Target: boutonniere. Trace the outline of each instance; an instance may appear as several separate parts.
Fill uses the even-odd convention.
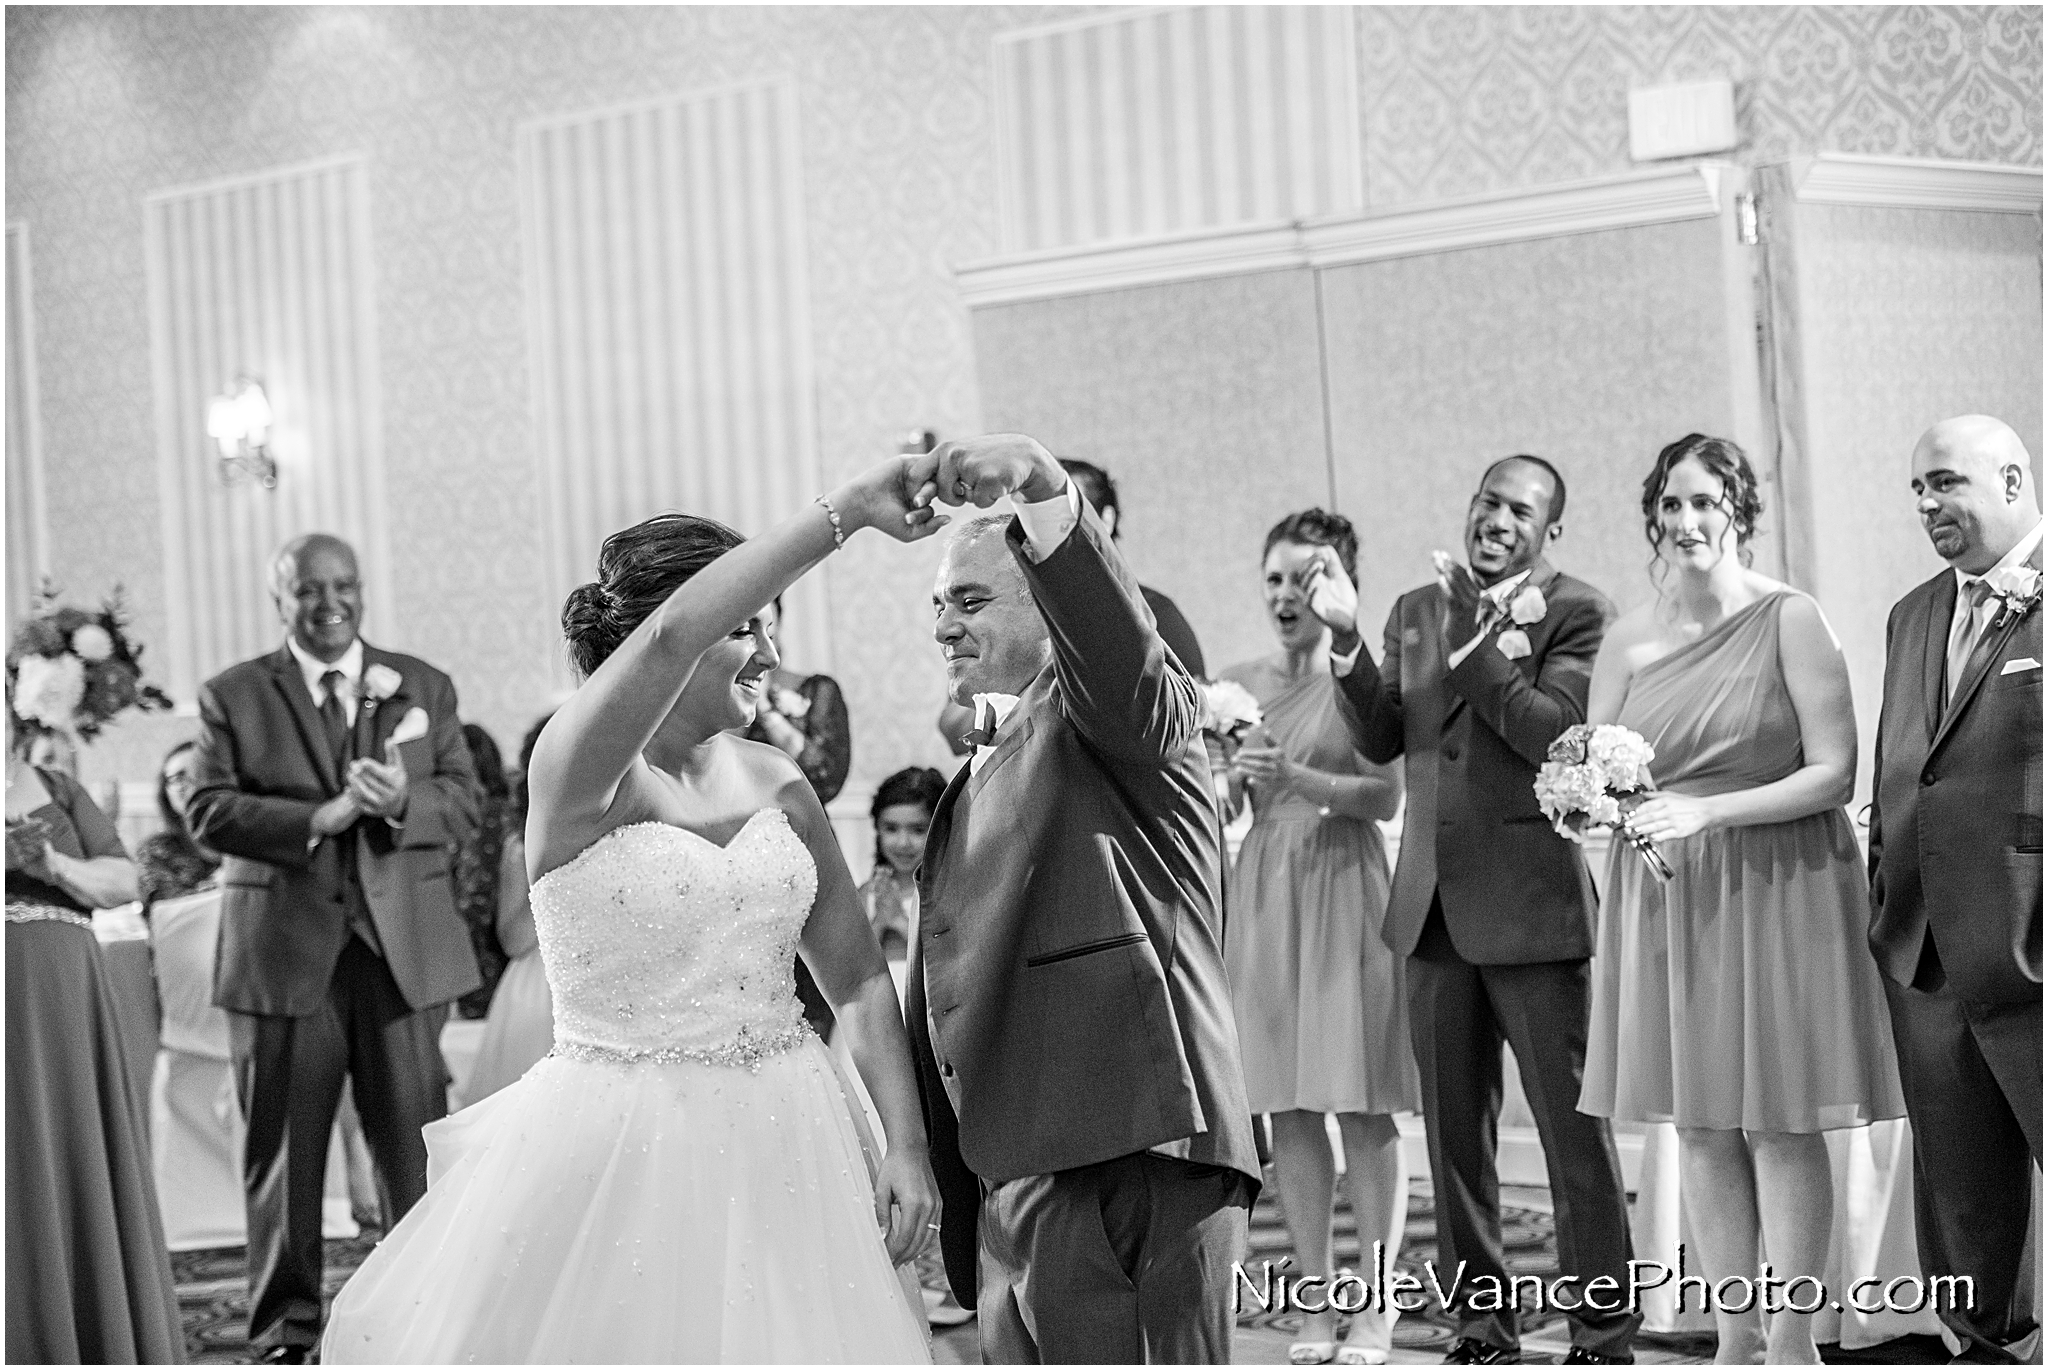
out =
[[[380,702],[393,696],[402,685],[402,677],[398,671],[380,663],[369,666],[363,674],[361,684],[362,705],[372,713]]]
[[[1526,584],[1514,597],[1509,608],[1509,616],[1514,624],[1525,626],[1540,622],[1547,615],[1547,603],[1541,589],[1532,584]],[[1528,647],[1524,639],[1524,653]]]
[[[1984,578],[2000,605],[1999,613],[1993,619],[1992,628],[2001,627],[2009,617],[2023,616],[2042,601],[2042,575],[2030,566],[2021,565],[1996,569]]]
[[[772,701],[775,710],[792,723],[800,721],[807,716],[811,703],[799,692],[786,689],[778,689],[773,692]]]
[[[1510,629],[1500,633],[1494,643],[1503,656],[1510,661],[1530,656],[1532,649],[1528,635],[1519,629]]]

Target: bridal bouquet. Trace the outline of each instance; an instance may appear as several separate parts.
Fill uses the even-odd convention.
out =
[[[1659,879],[1670,880],[1674,874],[1651,840],[1631,830],[1626,816],[1652,792],[1648,765],[1656,753],[1645,740],[1631,729],[1611,724],[1593,725],[1581,724],[1570,727],[1551,744],[1533,786],[1538,802],[1560,836],[1582,843],[1585,829],[1606,826],[1625,837]]]
[[[1240,742],[1247,731],[1263,722],[1262,711],[1254,696],[1246,688],[1234,681],[1226,680],[1200,684],[1203,698],[1202,729],[1206,734],[1227,742]]]
[[[119,588],[97,613],[54,604],[55,592],[46,585],[38,598],[35,614],[16,633],[5,660],[14,728],[21,740],[45,732],[67,733],[90,742],[105,724],[127,709],[168,710],[172,701],[158,687],[141,683],[140,648],[125,635],[126,619]]]

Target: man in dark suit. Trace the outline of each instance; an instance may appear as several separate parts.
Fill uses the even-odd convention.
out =
[[[983,1355],[989,1362],[1220,1362],[1229,1360],[1231,1263],[1240,1256],[1259,1178],[1220,948],[1220,843],[1195,681],[1163,644],[1141,594],[1100,520],[1044,448],[1027,437],[1000,435],[940,447],[930,477],[948,504],[1015,499],[1017,519],[977,519],[958,531],[945,553],[934,596],[952,698],[977,705],[976,752],[939,801],[919,878],[923,917],[909,976],[907,1012],[945,1208],[942,1241],[949,1278],[962,1304],[978,1301]]]
[[[1552,740],[1584,719],[1591,667],[1613,610],[1599,591],[1550,567],[1541,553],[1560,533],[1566,493],[1562,477],[1542,459],[1515,455],[1492,464],[1468,510],[1467,566],[1445,566],[1442,581],[1403,594],[1385,625],[1384,658],[1377,666],[1357,633],[1355,592],[1344,575],[1320,574],[1309,587],[1312,609],[1333,629],[1332,656],[1344,715],[1359,751],[1381,764],[1405,755],[1407,816],[1382,937],[1407,963],[1413,1045],[1422,1084],[1438,1233],[1437,1265],[1446,1293],[1461,1263],[1467,1284],[1453,1300],[1460,1331],[1446,1362],[1487,1364],[1519,1359],[1514,1311],[1472,1306],[1504,1286],[1495,1152],[1504,1038],[1513,1049],[1543,1144],[1558,1221],[1560,1264],[1586,1301],[1572,1316],[1571,1364],[1627,1361],[1639,1316],[1620,1310],[1632,1253],[1619,1162],[1607,1122],[1577,1112],[1587,1031],[1595,895],[1579,850],[1554,832],[1537,805],[1532,782]],[[1616,1285],[1589,1290],[1604,1275]]]
[[[2039,1363],[2040,1335],[2031,1292],[2017,1281],[2028,1240],[2030,1175],[2042,1157],[2042,637],[2040,600],[2043,526],[2027,453],[2014,431],[1995,419],[1970,415],[1936,425],[1915,446],[1911,482],[1923,526],[1947,568],[1906,595],[1891,610],[1870,822],[1871,944],[1885,978],[1906,1102],[1913,1127],[1917,1240],[1925,1276],[1967,1276],[1975,1281],[1975,1307],[1937,1306],[1944,1323],[1964,1342],[1963,1361]]]
[[[196,839],[226,856],[214,1002],[229,1012],[237,1091],[248,1126],[245,1157],[251,1340],[268,1363],[303,1363],[322,1335],[321,1201],[328,1140],[344,1082],[349,1079],[378,1175],[385,1222],[394,1225],[425,1191],[427,1158],[420,1128],[446,1114],[446,1069],[437,1044],[447,1004],[481,982],[470,941],[450,888],[452,853],[476,828],[480,800],[449,677],[415,658],[368,647],[358,636],[363,601],[355,558],[346,542],[316,533],[288,543],[273,565],[272,590],[288,639],[278,651],[235,665],[201,686],[199,770],[189,812]]]

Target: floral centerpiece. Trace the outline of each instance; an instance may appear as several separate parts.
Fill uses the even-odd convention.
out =
[[[172,701],[156,686],[142,683],[141,648],[125,634],[127,620],[119,586],[96,613],[55,603],[56,590],[45,582],[32,617],[17,630],[6,657],[9,705],[15,736],[20,743],[44,733],[62,733],[90,742],[109,721],[130,708],[152,711],[169,710]]]
[[[1540,805],[1560,835],[1582,844],[1587,829],[1605,827],[1620,833],[1661,880],[1670,880],[1674,874],[1652,841],[1631,829],[1626,816],[1653,792],[1648,765],[1656,753],[1646,740],[1629,728],[1611,724],[1578,724],[1567,729],[1550,746],[1533,786]]]

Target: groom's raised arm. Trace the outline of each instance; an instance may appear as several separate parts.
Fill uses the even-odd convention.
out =
[[[1019,505],[1019,515],[1007,536],[1050,633],[1056,675],[1069,719],[1096,750],[1108,757],[1150,766],[1178,759],[1200,735],[1201,696],[1193,678],[1167,650],[1135,579],[1113,544],[1106,527],[1069,482],[1054,499]]]

